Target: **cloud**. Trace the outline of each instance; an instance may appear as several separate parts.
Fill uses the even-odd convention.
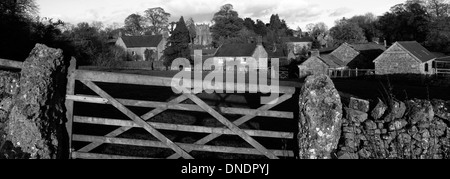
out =
[[[352,10],[350,8],[342,7],[334,10],[332,10],[332,11],[329,15],[329,17],[335,17],[342,16],[346,14],[351,12]]]
[[[210,23],[213,17],[214,13],[218,12],[221,6],[225,4],[232,4],[242,18],[250,17],[255,20],[258,19],[268,23],[272,14],[279,14],[280,18],[284,19],[291,28],[302,27],[309,23],[325,22],[329,24],[333,23],[335,17],[347,15],[361,11],[364,8],[356,8],[360,5],[357,0],[350,0],[343,2],[323,0],[316,0],[312,1],[304,0],[127,0],[127,2],[120,0],[60,0],[56,1],[52,0],[40,0],[38,1],[44,16],[56,16],[67,22],[75,24],[81,22],[103,21],[106,25],[116,22],[122,24],[126,17],[133,13],[144,14],[145,9],[156,7],[161,7],[171,14],[170,21],[177,21],[182,16],[186,18],[192,17],[198,23]],[[377,0],[375,3],[383,0]]]

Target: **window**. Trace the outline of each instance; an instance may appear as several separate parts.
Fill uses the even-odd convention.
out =
[[[425,65],[425,72],[429,72],[429,64],[427,62]]]

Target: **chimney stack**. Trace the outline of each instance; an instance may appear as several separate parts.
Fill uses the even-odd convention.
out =
[[[315,49],[311,50],[311,57],[320,57],[320,51],[318,49]]]
[[[258,36],[257,39],[257,45],[261,45],[262,47],[262,36]]]
[[[122,37],[123,36],[122,31],[119,31],[119,37]]]

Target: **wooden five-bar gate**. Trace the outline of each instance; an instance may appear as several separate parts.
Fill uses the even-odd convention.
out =
[[[197,96],[199,93],[190,92],[181,94],[177,97],[167,102],[146,101],[114,98],[95,83],[102,83],[149,86],[164,87],[171,88],[172,78],[132,74],[127,74],[76,69],[76,62],[72,59],[68,74],[68,79],[66,103],[68,121],[66,126],[68,130],[72,158],[91,159],[142,159],[138,157],[94,153],[94,149],[104,144],[110,144],[169,149],[173,151],[173,155],[164,158],[173,159],[181,158],[192,159],[191,151],[209,152],[265,156],[270,159],[275,159],[294,156],[293,150],[286,149],[274,150],[269,149],[256,140],[255,137],[288,140],[294,139],[294,131],[284,132],[240,129],[240,126],[257,117],[281,118],[294,120],[294,112],[276,111],[272,109],[292,98],[296,90],[295,86],[280,86],[279,90],[280,96],[275,103],[264,105],[256,109],[224,107],[216,108],[209,105],[203,100]],[[211,127],[150,122],[150,119],[168,110],[173,110],[189,112],[201,112],[211,115],[226,127]],[[74,102],[81,103],[90,103],[100,105],[111,105],[129,118],[128,120],[113,119],[74,115]],[[115,126],[116,129],[104,136],[82,135],[73,130],[73,125],[77,123],[82,124],[90,124],[110,126]],[[207,136],[193,143],[184,143],[174,142],[164,135],[160,130],[207,134]],[[230,135],[239,136],[254,148],[244,148],[223,146],[207,145],[207,144],[223,135]],[[133,128],[143,128],[159,141],[143,140],[124,138],[119,136]],[[97,94],[96,96],[92,96],[75,93],[76,80]],[[133,112],[129,107],[149,108],[148,112],[141,116]],[[229,114],[243,116],[233,122],[224,116]],[[87,144],[77,149],[73,147],[72,142],[83,142]],[[247,93],[252,84],[240,84],[245,85]],[[188,100],[192,102],[187,104],[183,103]]]

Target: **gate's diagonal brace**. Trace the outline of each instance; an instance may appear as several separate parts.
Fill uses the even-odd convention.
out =
[[[111,96],[97,86],[97,85],[90,81],[86,81],[82,80],[81,82],[87,86],[103,98],[107,99],[109,103],[131,119],[138,125],[141,126],[150,133],[156,137],[156,138],[169,147],[184,158],[187,159],[193,159],[193,157],[191,156],[185,151],[180,147],[173,142],[151,126],[147,123],[141,118],[135,114]]]
[[[278,99],[276,103],[272,104],[267,104],[257,109],[258,110],[269,110],[273,108],[291,98],[292,98],[292,94],[285,94],[279,98]],[[209,142],[221,136],[221,134],[217,134],[213,133],[205,137],[194,143],[194,144],[201,145],[207,144]],[[251,115],[247,115],[233,122],[234,125],[239,126],[243,124],[256,117],[257,116]],[[174,154],[170,156],[169,155],[168,159],[176,159],[180,157],[180,155],[176,154]],[[190,152],[193,150],[188,150],[186,151]]]
[[[214,117],[220,122],[223,124],[236,134],[246,141],[256,149],[260,152],[266,156],[271,159],[278,159],[278,157],[274,154],[268,150],[244,131],[220,114],[199,98],[191,93],[184,93],[183,95],[187,96],[187,97],[207,112]]]
[[[162,113],[168,109],[169,108],[166,107],[162,108],[157,108],[149,112],[142,116],[140,117],[143,119],[146,121],[147,121],[161,113]],[[105,137],[116,137],[122,134],[131,129],[133,128],[131,127],[121,127],[107,134]],[[81,152],[89,152],[100,146],[103,143],[94,142],[87,145],[79,150]],[[184,101],[189,98],[182,95],[168,102],[168,105],[173,105],[178,104]]]

